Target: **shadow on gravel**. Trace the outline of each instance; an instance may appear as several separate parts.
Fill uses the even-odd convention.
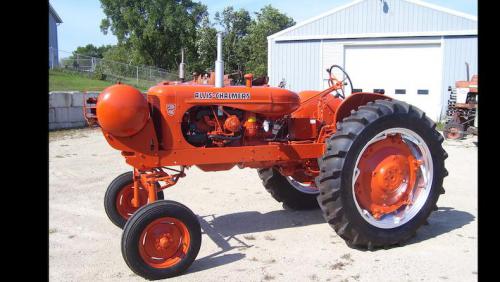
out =
[[[254,211],[236,213],[219,216],[212,215],[202,216],[198,216],[203,233],[207,235],[221,250],[217,252],[196,260],[187,272],[191,273],[228,264],[242,259],[246,256],[242,253],[224,254],[234,249],[242,250],[253,246],[246,243],[237,236],[243,234],[252,233],[317,224],[324,224],[325,222],[320,210],[316,210],[304,211],[278,210],[267,213],[262,213]]]
[[[407,242],[407,245],[409,245],[430,239],[435,237],[449,232],[462,227],[472,222],[475,218],[472,214],[449,207],[439,207],[438,210],[432,213],[428,220],[429,225],[425,225],[418,229],[416,236]]]

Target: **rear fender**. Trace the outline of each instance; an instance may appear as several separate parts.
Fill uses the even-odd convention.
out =
[[[339,106],[335,114],[334,124],[350,115],[352,110],[357,110],[360,105],[365,105],[369,102],[382,99],[387,100],[391,100],[393,99],[383,94],[369,93],[365,93],[361,92],[359,93],[355,93],[347,97]]]

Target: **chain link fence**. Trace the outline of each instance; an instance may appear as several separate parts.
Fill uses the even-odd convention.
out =
[[[139,65],[134,65],[78,54],[49,47],[49,68],[55,70],[62,70],[72,72],[77,72],[81,74],[95,79],[111,81],[115,82],[120,81],[127,84],[131,84],[140,87],[147,88],[156,83],[166,80],[178,80],[178,72],[170,72],[164,69],[149,66]],[[192,77],[186,77],[186,80],[190,80]]]

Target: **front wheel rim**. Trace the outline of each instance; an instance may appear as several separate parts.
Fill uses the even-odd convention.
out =
[[[392,128],[380,132],[367,143],[359,153],[354,169],[352,180],[352,193],[358,211],[365,221],[376,227],[386,229],[395,228],[403,225],[416,216],[427,201],[431,190],[433,175],[433,167],[432,156],[428,146],[421,136],[408,128]]]
[[[169,268],[181,262],[187,255],[191,242],[191,237],[188,228],[183,222],[178,219],[170,217],[163,217],[155,220],[148,224],[141,234],[138,244],[139,254],[144,262],[151,267],[161,269]]]
[[[124,219],[128,219],[138,208],[146,204],[148,200],[148,192],[143,187],[139,186],[139,207],[134,207],[132,203],[134,196],[134,187],[133,183],[125,185],[118,193],[115,202],[117,211]]]

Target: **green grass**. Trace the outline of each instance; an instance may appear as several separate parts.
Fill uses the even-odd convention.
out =
[[[436,129],[439,131],[443,131],[445,126],[445,122],[438,122],[436,125]]]
[[[112,82],[92,79],[75,73],[75,74],[67,72],[55,70],[49,70],[49,91],[68,91],[101,90],[113,84]]]
[[[87,90],[92,91],[99,91],[115,83],[115,81],[109,81],[93,79],[85,75],[74,72],[59,70],[49,70],[49,91],[83,91]],[[137,83],[136,79],[120,79],[122,83],[131,85],[137,88],[142,92],[146,92],[148,88],[156,84],[155,82],[141,80]]]

